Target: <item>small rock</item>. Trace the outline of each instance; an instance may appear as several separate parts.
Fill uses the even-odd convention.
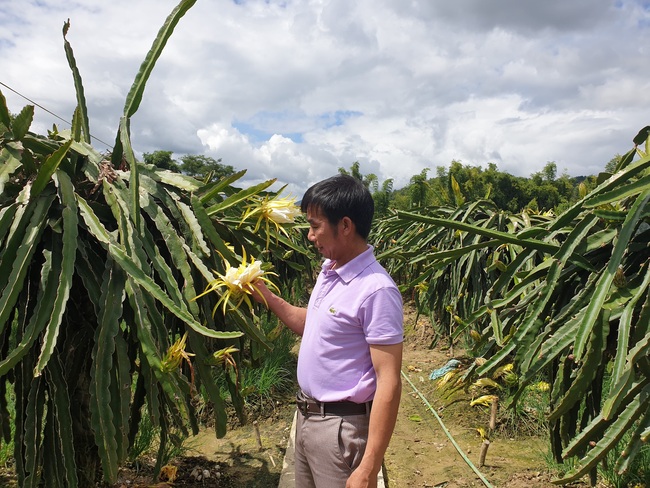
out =
[[[192,470],[190,474],[190,477],[197,481],[201,481],[204,477],[203,474],[205,470],[202,470],[200,466],[195,466]]]

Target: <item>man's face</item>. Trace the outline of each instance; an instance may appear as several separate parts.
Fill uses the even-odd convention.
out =
[[[319,209],[310,208],[307,209],[307,219],[310,225],[308,236],[308,240],[313,243],[318,251],[326,258],[335,260],[340,251],[341,244],[338,238],[339,237],[338,226],[332,225]]]

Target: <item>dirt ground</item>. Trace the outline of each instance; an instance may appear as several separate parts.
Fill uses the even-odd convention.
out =
[[[458,488],[486,486],[516,488],[537,488],[554,486],[545,461],[547,446],[545,439],[537,437],[493,435],[484,466],[477,468],[481,477],[463,459],[434,415],[407,381],[403,381],[403,393],[398,420],[385,460],[385,475],[388,488],[418,487],[427,488]],[[123,470],[121,481],[116,488],[140,486],[185,486],[263,488],[277,488],[285,450],[288,441],[294,409],[291,398],[276,401],[269,417],[232,430],[222,439],[216,439],[213,431],[207,430],[189,440],[189,457],[176,459],[173,463],[178,468],[175,483],[152,485],[138,479],[131,470]],[[469,398],[455,398],[451,401],[441,401],[429,376],[430,372],[445,365],[453,353],[443,347],[431,348],[430,325],[421,317],[416,325],[414,313],[408,308],[405,314],[406,341],[402,369],[410,381],[425,397],[457,444],[473,465],[477,467],[482,441],[475,428],[487,425],[489,412],[481,407],[469,407]],[[198,469],[208,471],[210,477],[200,481],[189,475]],[[574,488],[588,486],[585,484],[572,484]],[[457,357],[461,351],[454,351]]]

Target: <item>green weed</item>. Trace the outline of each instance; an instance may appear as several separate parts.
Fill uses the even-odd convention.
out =
[[[517,430],[522,433],[529,435],[544,436],[548,435],[548,423],[546,419],[549,412],[549,393],[544,388],[539,386],[544,383],[540,381],[527,386],[517,402],[516,408],[513,412],[514,419],[513,420]]]
[[[573,457],[566,459],[561,463],[558,463],[555,459],[553,455],[549,449],[544,456],[544,460],[547,466],[548,471],[555,474],[558,478],[573,470],[578,464],[578,457]]]
[[[599,464],[598,471],[600,477],[610,486],[614,488],[624,488],[636,486],[650,486],[650,445],[643,446],[632,462],[629,468],[623,473],[619,474],[615,464],[630,440],[631,434],[627,434],[623,438],[613,450],[609,451],[603,462]]]
[[[269,352],[264,354],[258,363],[244,366],[242,370],[242,389],[245,393],[245,400],[247,404],[261,408],[271,402],[275,396],[289,393],[294,389],[295,381],[295,356],[293,349],[296,343],[296,336],[283,325],[279,325],[276,318],[264,317],[262,321],[262,328],[267,334],[273,337],[273,349]]]
[[[292,392],[295,387],[295,368],[296,358],[293,350],[297,340],[296,336],[274,317],[264,315],[261,319],[260,327],[270,340],[272,347],[270,351],[264,351],[260,354],[255,354],[250,350],[243,351],[237,364],[240,391],[248,410],[262,412],[273,406],[273,400]],[[230,399],[230,393],[225,379],[226,369],[215,368],[216,380],[219,386],[223,398]],[[207,418],[210,408],[205,405],[196,405],[197,410],[200,414],[199,418]],[[251,350],[258,346],[252,345]]]
[[[145,413],[141,418],[136,436],[128,454],[129,461],[133,463],[135,462],[144,455],[152,451],[154,444],[158,437],[158,431],[151,421],[151,417]]]
[[[0,436],[0,465],[6,467],[13,462],[14,452],[14,442],[13,442],[15,431],[15,400],[13,386],[10,382],[5,382],[6,392],[6,403],[7,409],[5,415],[9,415],[9,424],[11,435],[11,439],[7,444]]]
[[[148,455],[158,456],[158,466],[164,466],[174,459],[182,456],[187,452],[188,448],[184,445],[185,437],[175,432],[167,434],[167,441],[161,453],[160,447],[160,438],[161,432],[160,428],[153,425],[150,415],[145,413],[140,420],[138,431],[128,454],[128,461],[137,466],[142,458]],[[145,405],[142,409],[146,409]]]

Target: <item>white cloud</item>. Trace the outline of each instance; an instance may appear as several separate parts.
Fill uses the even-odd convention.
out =
[[[362,172],[393,179],[397,189],[425,168],[449,164],[453,158],[469,165],[496,162],[502,170],[526,176],[553,161],[573,175],[597,173],[614,154],[626,151],[639,128],[649,124],[642,102],[649,85],[645,60],[649,38],[649,11],[640,0],[590,0],[534,2],[511,0],[445,2],[386,0],[240,0],[198,1],[181,20],[161,56],[148,83],[141,106],[131,122],[134,147],[139,154],[161,149],[183,154],[206,154],[247,172],[247,183],[275,178],[299,195],[307,186],[359,160]],[[177,0],[102,1],[4,0],[0,5],[0,80],[66,119],[73,113],[75,98],[72,78],[63,52],[62,25],[70,17],[69,39],[83,79],[93,134],[112,145],[126,96],[145,54]],[[43,132],[58,120],[39,109],[33,129]],[[2,86],[11,110],[17,112],[27,102]]]

